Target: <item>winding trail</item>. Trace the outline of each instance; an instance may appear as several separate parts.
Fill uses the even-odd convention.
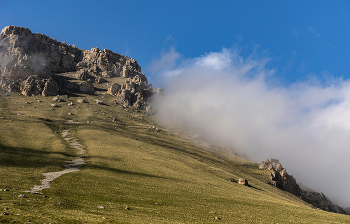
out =
[[[67,168],[64,171],[46,173],[42,174],[46,177],[45,179],[41,180],[41,185],[36,185],[30,190],[25,192],[36,193],[38,193],[38,191],[51,187],[49,182],[50,182],[64,174],[72,172],[75,172],[80,170],[79,168],[84,164],[85,164],[83,157],[83,155],[85,151],[80,143],[75,140],[73,136],[69,134],[68,130],[64,130],[62,133],[62,137],[74,148],[78,150],[77,154],[80,156],[74,158],[74,160],[70,161],[66,161],[66,164],[62,165]]]

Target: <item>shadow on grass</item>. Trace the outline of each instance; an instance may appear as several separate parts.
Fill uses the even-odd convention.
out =
[[[20,147],[16,147],[4,146],[0,144],[0,166],[19,167],[37,168],[51,166],[55,166],[60,167],[70,158],[58,158],[53,155],[60,155],[66,157],[74,157],[74,155],[68,153],[62,152],[49,152],[41,150],[32,149]]]
[[[93,164],[86,164],[82,166],[84,167],[82,168],[87,169],[102,169],[100,170],[110,171],[119,174],[123,174],[139,176],[146,177],[156,178],[167,179],[172,179],[174,178],[165,177],[151,174],[139,172],[130,171],[126,170],[123,170],[115,168],[104,166]]]

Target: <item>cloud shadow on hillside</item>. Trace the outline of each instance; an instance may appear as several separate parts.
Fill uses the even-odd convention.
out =
[[[2,146],[4,145],[0,144],[0,166],[16,167],[20,167],[37,168],[51,166],[63,167],[63,165],[67,159],[66,157],[74,157],[74,155],[68,153],[62,152],[51,152],[21,147]],[[54,154],[64,156],[60,158],[53,157]]]

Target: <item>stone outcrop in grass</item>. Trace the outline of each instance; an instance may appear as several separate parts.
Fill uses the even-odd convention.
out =
[[[283,190],[285,190],[293,194],[298,196],[309,203],[322,210],[337,213],[343,214],[347,214],[344,209],[337,205],[332,203],[323,193],[318,193],[318,192],[302,190],[295,180],[295,178],[287,173],[286,169],[283,168],[279,160],[275,159],[269,159],[271,160],[262,161],[259,165],[259,169],[271,170],[270,175],[273,185]]]
[[[301,192],[301,190],[299,186],[293,176],[288,174],[286,170],[282,166],[277,159],[270,159],[272,160],[267,160],[260,163],[259,166],[260,169],[266,169],[271,171],[270,176],[271,176],[272,184],[277,187],[281,189],[285,190],[296,195],[300,196]]]
[[[249,186],[248,181],[244,178],[239,178],[239,179],[238,183],[242,185]]]
[[[347,214],[345,210],[341,207],[337,205],[332,203],[321,191],[321,193],[310,191],[303,191],[302,194],[302,198],[303,196],[304,200],[309,202],[315,206],[325,211],[326,211],[343,214]]]

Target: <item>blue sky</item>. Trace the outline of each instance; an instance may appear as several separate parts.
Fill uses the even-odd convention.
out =
[[[94,46],[102,49],[106,48],[119,53],[135,58],[151,81],[155,79],[148,70],[149,65],[172,47],[176,50],[182,58],[193,58],[212,52],[218,52],[225,48],[239,49],[241,57],[247,57],[253,53],[258,57],[266,57],[270,59],[267,67],[276,70],[275,75],[284,84],[307,79],[311,76],[321,77],[325,74],[346,79],[350,78],[350,64],[348,60],[350,56],[350,3],[346,1],[279,1],[253,1],[249,0],[241,1],[160,1],[156,0],[150,1],[82,1],[0,0],[0,27],[11,25],[28,27],[34,32],[41,33],[84,49],[89,49]]]
[[[304,185],[323,192],[333,201],[345,207],[350,206],[350,179],[346,179],[350,165],[349,161],[350,129],[350,1],[325,1],[321,0],[297,1],[264,0],[220,1],[205,0],[147,1],[82,1],[0,0],[0,27],[11,25],[27,27],[34,33],[41,33],[84,49],[95,47],[105,48],[136,59],[151,83],[166,87],[165,100],[154,103],[158,107],[159,121],[162,125],[182,124],[188,129],[220,145],[233,147],[238,152],[257,162],[271,158],[278,158],[291,174]],[[343,183],[335,185],[333,181],[326,181],[330,177]]]

